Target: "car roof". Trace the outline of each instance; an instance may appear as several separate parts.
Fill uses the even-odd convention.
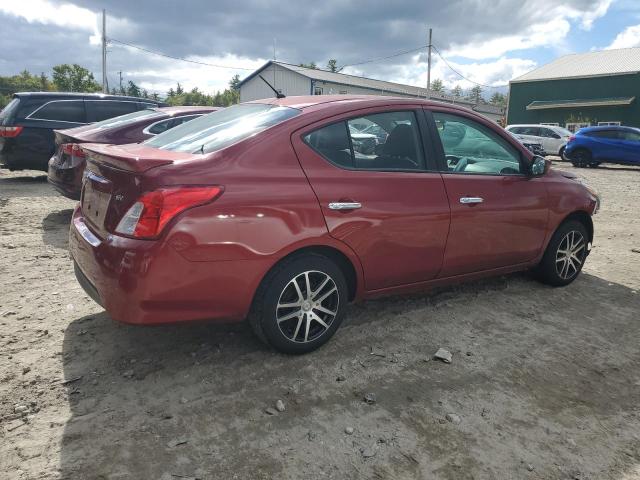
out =
[[[163,102],[150,99],[128,96],[104,94],[100,93],[89,93],[67,92],[47,92],[41,91],[39,92],[17,92],[12,96],[17,97],[42,98],[72,98],[93,99],[116,100],[120,100],[135,101],[143,103],[155,103],[162,104]]]
[[[330,108],[334,106],[355,106],[362,108],[381,106],[388,105],[417,104],[425,106],[443,106],[451,109],[474,113],[482,117],[480,113],[459,105],[414,97],[377,96],[373,95],[343,95],[321,95],[291,96],[279,99],[275,98],[269,98],[251,101],[246,103],[253,104],[257,103],[284,106],[303,110],[312,108],[315,110]]]
[[[165,113],[170,116],[182,114],[199,113],[210,113],[221,109],[223,107],[203,106],[173,106],[169,107],[158,107],[154,109],[160,112]]]
[[[640,129],[638,128],[626,126],[621,126],[611,125],[609,126],[598,126],[584,127],[579,130],[582,133],[588,132],[603,131],[609,131],[613,130],[624,131],[628,131],[638,133],[640,133]]]

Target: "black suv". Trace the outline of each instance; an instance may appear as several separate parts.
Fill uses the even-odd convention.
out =
[[[32,169],[47,171],[48,161],[54,153],[55,145],[53,130],[71,128],[134,112],[146,108],[167,105],[161,102],[133,97],[83,93],[41,92],[14,93],[13,99],[0,113],[0,166],[11,170]]]

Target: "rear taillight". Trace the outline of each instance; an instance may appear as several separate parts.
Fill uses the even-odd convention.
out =
[[[20,126],[7,127],[5,126],[0,126],[0,137],[7,138],[11,138],[16,137],[20,134],[24,127]]]
[[[569,143],[574,141],[576,137],[574,135],[571,135],[570,137],[569,135],[568,142]]]
[[[141,239],[150,239],[159,236],[166,225],[171,219],[187,209],[206,204],[216,199],[222,193],[223,188],[219,186],[181,186],[163,188],[143,194],[129,209],[117,225],[116,232],[125,235]]]
[[[86,154],[78,144],[72,143],[68,143],[60,145],[61,152],[68,157],[64,162],[63,167],[65,168],[74,167],[78,165],[86,158]]]

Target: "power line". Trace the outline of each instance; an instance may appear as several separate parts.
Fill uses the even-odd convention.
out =
[[[398,52],[387,56],[375,58],[363,61],[350,64],[346,64],[339,68],[338,72],[347,67],[356,66],[381,61],[411,53],[419,51],[428,47],[428,45],[422,45],[422,46],[411,49]]]
[[[240,67],[216,64],[198,61],[166,54],[161,52],[146,48],[116,39],[110,37],[108,40],[115,43],[139,50],[144,52],[163,57],[189,63],[217,68],[221,68],[235,70],[254,71],[254,68]],[[341,72],[344,68],[379,62],[404,55],[420,51],[429,47],[429,45],[422,45],[417,47],[397,52],[392,54],[343,65],[337,71],[337,73]],[[432,44],[432,48],[449,69],[461,78],[473,84],[492,89],[503,88],[508,85],[488,85],[477,82],[467,77],[454,68],[443,56],[436,46]],[[305,70],[307,67],[303,67]]]
[[[465,80],[476,85],[481,86],[486,88],[490,88],[494,89],[507,87],[509,85],[499,85],[495,86],[479,83],[472,80],[462,74],[451,66],[448,61],[444,58],[438,49],[433,45],[432,47],[439,57],[446,65],[448,68],[460,77]]]
[[[242,70],[251,71],[256,70],[252,68],[240,67],[235,67],[216,64],[198,61],[170,55],[159,52],[118,40],[113,38],[109,38],[109,41],[113,42],[159,56],[172,59],[195,64],[218,68],[222,68],[236,70]]]

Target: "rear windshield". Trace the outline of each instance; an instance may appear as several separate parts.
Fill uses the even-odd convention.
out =
[[[160,134],[144,143],[150,146],[165,150],[180,152],[197,153],[208,153],[222,149],[258,133],[295,116],[299,114],[301,110],[276,105],[262,104],[245,104],[234,106],[205,115]]]
[[[105,120],[91,124],[91,128],[104,129],[115,127],[120,127],[128,125],[144,119],[151,119],[157,117],[163,117],[165,115],[155,110],[149,109],[145,109]]]
[[[19,98],[13,98],[5,107],[0,113],[0,125],[4,125],[8,123],[13,115],[12,115],[17,108],[19,102]]]

